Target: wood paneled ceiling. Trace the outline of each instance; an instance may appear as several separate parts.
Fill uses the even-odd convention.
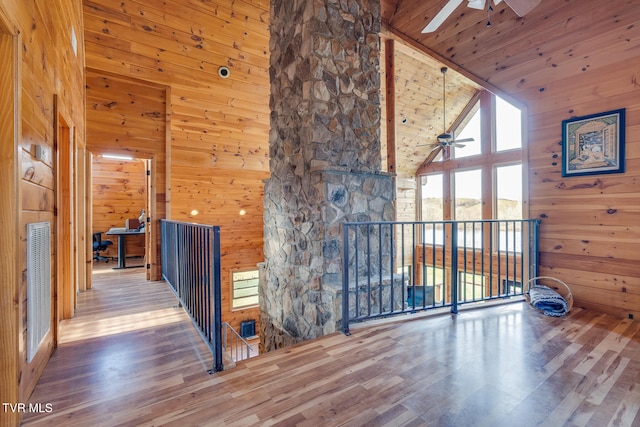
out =
[[[519,17],[503,2],[492,7],[491,26],[487,27],[487,12],[468,8],[465,0],[435,32],[422,35],[421,30],[449,0],[381,0],[383,25],[394,36],[432,55],[432,59],[420,58],[408,48],[397,49],[396,64],[397,105],[398,175],[411,176],[411,168],[415,172],[423,154],[416,146],[438,134],[442,128],[440,83],[441,79],[440,68],[444,63],[452,69],[447,76],[447,121],[451,122],[462,109],[470,94],[481,83],[498,94],[531,107],[556,85],[566,85],[572,77],[627,61],[638,61],[640,70],[640,3],[636,0],[544,0],[524,17]],[[401,123],[403,117],[407,117],[410,127]],[[463,79],[456,71],[471,79]],[[433,126],[435,132],[427,132]]]
[[[398,44],[395,49],[395,90],[396,154],[397,158],[396,172],[399,177],[406,178],[415,176],[416,171],[424,161],[432,147],[428,145],[437,142],[436,136],[444,132],[443,126],[448,130],[469,102],[482,87],[451,69],[446,72],[446,125],[443,125],[443,80],[441,70],[443,64],[437,60],[421,53],[410,47]]]

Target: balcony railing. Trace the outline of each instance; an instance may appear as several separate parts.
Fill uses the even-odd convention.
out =
[[[192,320],[194,325],[213,354],[213,365],[210,372],[215,372],[223,370],[222,356],[222,339],[220,257],[220,228],[216,226],[203,225],[165,220],[161,220],[161,233],[162,275]]]
[[[538,257],[538,236],[539,220],[484,220],[476,221],[408,222],[351,222],[344,225],[343,257],[342,322],[343,333],[349,334],[349,323],[399,314],[449,307],[452,313],[457,313],[460,305],[524,295],[523,283],[537,275]]]

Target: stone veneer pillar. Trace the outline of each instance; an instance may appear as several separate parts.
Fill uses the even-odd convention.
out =
[[[390,174],[381,173],[380,132],[380,85],[379,56],[380,0],[271,0],[270,75],[271,87],[270,176],[265,185],[264,241],[265,262],[261,267],[260,294],[261,298],[260,315],[261,351],[267,351],[337,331],[341,324],[342,228],[345,221],[372,221],[393,220],[393,186]]]

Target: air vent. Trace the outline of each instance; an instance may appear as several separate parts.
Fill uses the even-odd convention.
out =
[[[51,235],[49,222],[27,224],[27,361],[31,361],[37,352],[40,345],[50,329],[51,307]]]
[[[255,336],[255,320],[249,320],[245,321],[240,322],[240,334],[242,338],[249,338]]]

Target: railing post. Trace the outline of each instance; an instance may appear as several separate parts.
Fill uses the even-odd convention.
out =
[[[342,296],[342,330],[344,334],[348,336],[350,335],[349,326],[349,282],[348,284],[349,276],[349,258],[348,235],[348,224],[345,223],[343,229],[343,273]],[[356,282],[356,299],[358,290]]]
[[[451,303],[452,301],[451,309],[451,313],[456,314],[458,313],[458,231],[456,222],[452,222],[452,244],[451,267]]]
[[[534,222],[533,250],[533,254],[534,268],[533,277],[539,277],[539,266],[538,262],[539,248],[539,227],[541,223],[541,220],[537,219]]]
[[[222,327],[221,292],[216,292],[216,289],[220,289],[221,280],[220,251],[220,227],[214,226],[212,232],[212,239],[211,264],[213,267],[211,287],[211,293],[213,297],[213,319],[214,353],[213,372],[221,371],[224,369],[222,361],[222,342],[221,331]]]

